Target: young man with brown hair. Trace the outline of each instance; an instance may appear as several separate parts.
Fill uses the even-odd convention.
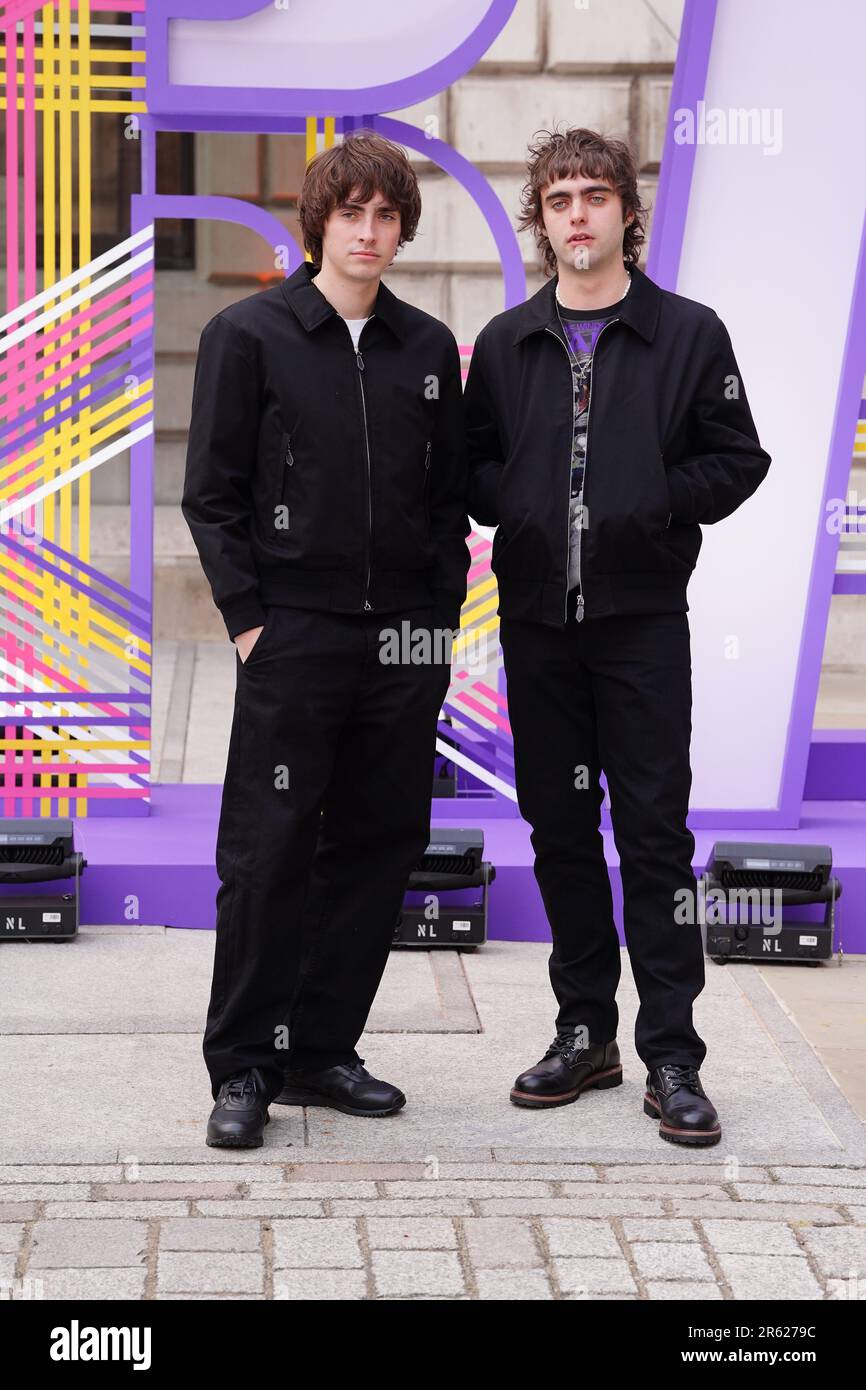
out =
[[[616,995],[621,963],[600,827],[601,771],[606,774],[622,878],[626,940],[640,1001],[634,1042],[648,1073],[643,1110],[660,1121],[659,1134],[673,1143],[714,1144],[722,1137],[718,1116],[697,1075],[707,1050],[692,1021],[692,1006],[705,981],[700,928],[677,924],[675,911],[682,889],[698,895],[692,864],[695,842],[686,822],[690,790],[691,670],[686,588],[702,543],[700,526],[727,518],[757,489],[771,461],[761,449],[727,331],[713,309],[661,289],[637,267],[645,221],[633,158],[626,144],[583,128],[543,134],[531,148],[520,226],[533,228],[549,280],[530,300],[493,318],[476,340],[465,395],[470,457],[470,516],[497,529],[493,548],[519,807],[532,829],[535,870],[553,936],[549,975],[558,1005],[555,1038],[540,1061],[517,1078],[510,1099],[519,1106],[553,1107],[572,1102],[587,1088],[621,1084]]]
[[[298,206],[304,243],[312,258],[278,285],[227,307],[204,327],[198,349],[182,509],[237,655],[235,706],[216,850],[219,878],[213,983],[203,1046],[215,1103],[206,1131],[209,1146],[260,1146],[269,1102],[328,1106],[361,1117],[392,1114],[406,1102],[399,1088],[369,1075],[355,1050],[383,972],[409,874],[428,844],[436,725],[451,673],[448,659],[423,665],[382,661],[382,629],[456,630],[468,572],[465,448],[459,351],[448,327],[398,298],[380,281],[401,245],[414,237],[421,209],[417,178],[401,148],[375,135],[358,134],[313,157]]]

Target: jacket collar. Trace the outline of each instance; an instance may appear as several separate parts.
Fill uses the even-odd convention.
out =
[[[337,316],[336,311],[314,283],[313,278],[317,271],[311,262],[304,261],[292,274],[280,282],[280,289],[287,303],[303,327],[310,333],[328,318]],[[372,312],[390,329],[401,342],[405,339],[407,328],[402,303],[381,281]]]
[[[630,268],[632,280],[630,289],[617,316],[650,343],[655,335],[661,302],[661,290],[636,264]],[[559,324],[555,294],[558,276],[554,276],[516,310],[517,329],[513,341],[515,345],[533,332],[551,327],[558,330]]]

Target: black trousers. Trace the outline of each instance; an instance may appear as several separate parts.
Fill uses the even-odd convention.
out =
[[[356,1048],[384,970],[409,875],[429,843],[433,764],[437,718],[451,678],[449,664],[382,663],[382,632],[408,620],[412,633],[432,626],[432,608],[390,614],[344,615],[273,606],[246,663],[238,656],[235,704],[217,838],[216,865],[219,877],[213,982],[202,1048],[215,1099],[224,1079],[252,1065],[261,1069],[272,1098],[281,1089],[286,1066],[325,1067],[357,1058]]]
[[[561,630],[503,617],[500,631],[515,752],[516,785],[520,812],[531,826],[536,876],[553,936],[549,975],[558,1004],[557,1030],[584,1028],[590,1044],[614,1040],[619,1022],[615,995],[620,976],[620,953],[600,827],[603,792],[598,779],[602,769],[607,777],[615,842],[620,858],[625,936],[640,1001],[635,1030],[636,1050],[649,1071],[665,1062],[700,1066],[707,1051],[692,1022],[692,1005],[705,983],[704,957],[696,906],[697,884],[691,867],[696,842],[686,823],[690,789],[691,685],[690,637],[687,613],[628,615],[574,621],[572,601],[569,621]],[[675,910],[687,901],[674,895],[685,888],[692,894],[688,926],[675,919]]]

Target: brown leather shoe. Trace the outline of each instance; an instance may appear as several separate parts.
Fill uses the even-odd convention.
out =
[[[518,1076],[510,1094],[511,1101],[518,1105],[537,1108],[549,1108],[574,1102],[584,1090],[591,1088],[604,1089],[622,1084],[622,1066],[616,1040],[584,1047],[578,1044],[573,1034],[558,1032],[543,1058],[533,1067]]]
[[[647,1089],[643,1105],[644,1113],[660,1120],[659,1135],[666,1141],[696,1146],[717,1144],[722,1134],[717,1112],[704,1091],[696,1067],[676,1064],[662,1064],[647,1075]]]

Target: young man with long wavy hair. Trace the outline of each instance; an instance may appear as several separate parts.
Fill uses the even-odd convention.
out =
[[[744,502],[762,482],[771,460],[760,446],[727,329],[711,308],[659,288],[637,265],[646,225],[633,156],[624,142],[578,128],[544,133],[531,146],[519,226],[533,229],[549,279],[530,300],[495,317],[476,340],[465,395],[470,458],[470,516],[497,529],[493,549],[520,813],[531,824],[536,874],[553,937],[549,976],[558,1006],[555,1036],[541,1060],[517,1077],[510,1098],[518,1105],[547,1109],[573,1102],[586,1090],[622,1083],[616,999],[621,963],[600,825],[602,770],[607,778],[622,880],[624,930],[639,1000],[634,1043],[648,1074],[643,1104],[667,1141],[699,1145],[718,1143],[722,1126],[698,1076],[707,1048],[693,1025],[692,1004],[706,982],[700,929],[676,920],[682,890],[698,894],[692,864],[695,842],[686,822],[690,790],[691,668],[686,589],[702,543],[701,525],[721,521]]]

